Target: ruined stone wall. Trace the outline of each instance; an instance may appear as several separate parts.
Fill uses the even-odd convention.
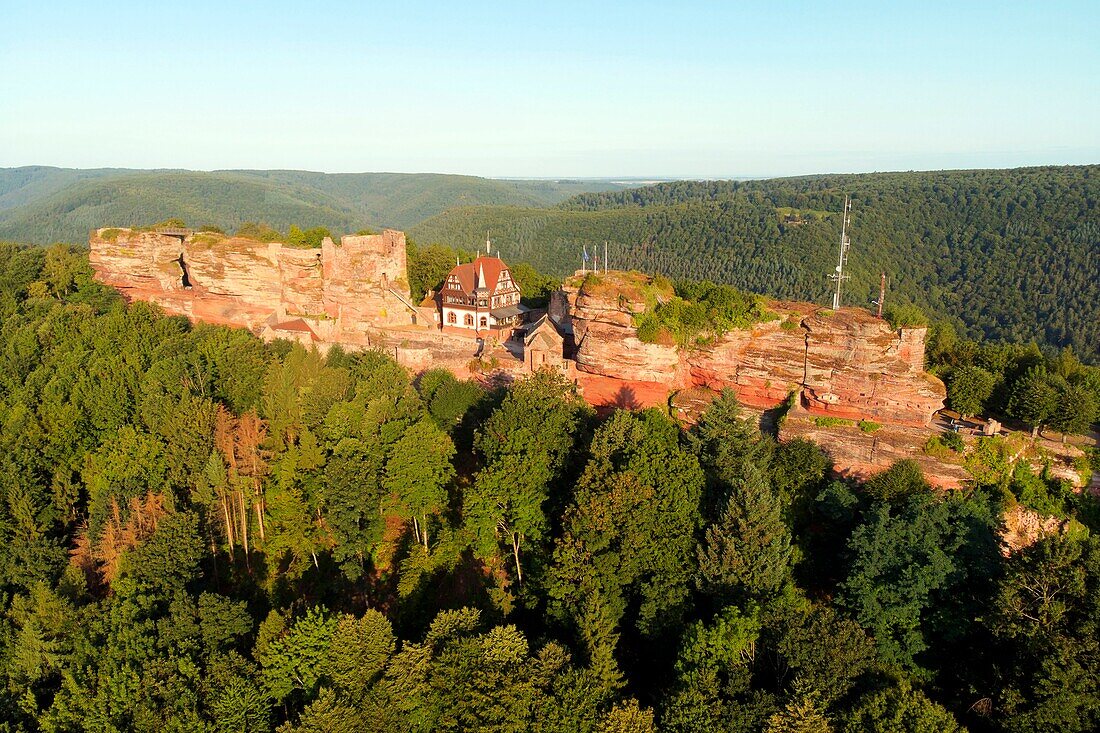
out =
[[[361,339],[373,328],[413,324],[413,314],[395,293],[408,300],[410,296],[407,275],[405,234],[387,229],[380,235],[344,236],[339,246],[326,239],[322,247],[324,281],[325,312],[338,323],[340,332],[348,338],[354,335]]]
[[[302,318],[323,342],[369,345],[372,331],[413,324],[413,314],[401,299],[409,300],[404,233],[389,229],[378,235],[343,237],[339,245],[326,238],[320,248],[298,248],[279,243],[264,243],[249,239],[202,233],[182,237],[123,229],[99,229],[90,238],[90,261],[99,281],[119,289],[127,298],[155,302],[171,314],[180,314],[194,320],[255,329],[290,319]]]

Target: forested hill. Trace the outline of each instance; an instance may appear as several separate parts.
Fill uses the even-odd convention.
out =
[[[537,180],[499,180],[457,175],[378,173],[336,174],[286,170],[250,170],[203,172],[171,170],[149,171],[117,169],[78,170],[38,166],[0,170],[0,238],[43,244],[54,242],[85,243],[89,229],[107,224],[141,224],[178,217],[195,226],[212,225],[234,230],[246,221],[260,221],[284,230],[291,224],[328,227],[335,232],[347,232],[369,227],[392,227],[405,229],[450,207],[472,205],[549,206],[578,193],[619,187],[607,181]]]
[[[1003,170],[837,175],[736,182],[674,182],[625,191],[581,194],[552,209],[474,207],[449,210],[413,228],[410,234],[419,242],[465,243],[489,229],[505,255],[560,274],[580,267],[582,247],[602,252],[604,240],[610,241],[611,265],[681,277],[710,279],[774,296],[828,302],[830,285],[827,277],[836,263],[843,195],[853,196],[852,243],[846,304],[868,304],[877,295],[880,271],[889,276],[888,300],[918,304],[934,318],[953,321],[969,335],[1013,341],[1033,340],[1048,347],[1071,346],[1087,358],[1096,360],[1100,346],[1100,214],[1097,210],[1100,165]]]
[[[465,176],[370,173],[326,174],[302,171],[187,171],[79,170],[39,167],[0,170],[0,240],[84,243],[89,229],[106,224],[146,224],[171,218],[235,231],[245,221],[259,221],[286,232],[290,225],[327,228],[335,234],[385,226],[404,228],[419,244],[443,244],[466,251],[484,240],[487,229],[506,259],[526,262],[558,276],[580,267],[582,247],[597,254],[608,241],[613,266],[682,277],[709,279],[768,295],[827,303],[839,234],[838,212],[846,192],[853,197],[852,248],[846,304],[868,304],[877,295],[880,271],[889,275],[888,302],[918,304],[934,319],[951,321],[968,336],[1019,342],[1033,340],[1050,349],[1069,345],[1090,362],[1100,358],[1100,215],[1097,211],[1099,165],[1001,170],[834,175],[751,181],[671,182],[630,190],[606,181],[502,181]]]
[[[686,429],[663,409],[592,411],[566,377],[552,369],[491,389],[434,368],[415,378],[382,351],[317,353],[282,340],[266,344],[249,332],[171,317],[95,282],[85,252],[61,245],[46,248],[0,244],[0,733],[467,733],[792,733],[796,732],[1094,733],[1100,722],[1100,500],[1030,466],[1033,455],[1010,438],[929,442],[928,450],[965,451],[974,487],[949,493],[933,490],[913,461],[901,461],[866,482],[833,477],[828,455],[807,440],[773,441],[726,391]],[[948,368],[953,397],[981,401],[979,382],[1011,381],[1009,410],[1074,393],[1084,402],[1100,385],[1069,359],[937,340],[936,366]],[[1066,522],[1066,528],[1007,554],[999,533],[1024,506]]]

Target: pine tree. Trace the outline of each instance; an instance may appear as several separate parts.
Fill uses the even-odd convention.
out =
[[[774,714],[769,719],[764,733],[831,733],[832,729],[823,711],[823,706],[816,692],[802,688],[797,683],[794,695],[781,711]]]
[[[733,391],[726,388],[708,407],[701,415],[699,421],[688,435],[689,444],[706,471],[710,486],[705,512],[708,517],[712,516],[711,511],[720,511],[725,494],[725,487],[736,483],[753,467],[765,469],[770,457],[770,444],[764,441],[758,429],[748,419],[743,419],[740,406]]]
[[[733,486],[725,509],[717,522],[706,529],[705,538],[698,550],[700,587],[725,602],[750,600],[765,601],[778,594],[789,576],[791,558],[790,533],[782,519],[778,497],[753,464],[745,464],[745,477]]]

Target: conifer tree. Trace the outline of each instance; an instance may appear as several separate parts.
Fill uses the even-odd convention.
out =
[[[709,518],[724,508],[727,488],[744,477],[751,467],[763,470],[769,461],[771,445],[764,440],[756,426],[742,417],[741,408],[732,389],[724,389],[718,398],[709,405],[687,436],[689,444],[707,473],[708,481],[708,491],[704,501],[704,514]]]
[[[778,498],[756,467],[747,463],[743,469],[746,476],[733,485],[725,509],[717,522],[706,529],[704,540],[698,549],[699,587],[723,601],[767,601],[779,593],[789,576],[791,558],[790,533],[782,518]]]
[[[817,693],[798,684],[791,699],[781,710],[769,718],[764,733],[831,733],[832,729]]]

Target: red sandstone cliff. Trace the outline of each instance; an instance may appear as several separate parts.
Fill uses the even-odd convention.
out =
[[[611,273],[598,279],[573,280],[564,287],[577,346],[577,368],[586,373],[645,383],[660,382],[675,390],[699,385],[714,390],[732,388],[744,404],[764,409],[782,403],[792,391],[799,394],[802,406],[811,413],[900,424],[926,425],[935,411],[942,408],[945,394],[943,383],[923,371],[925,329],[895,329],[862,309],[846,308],[834,313],[806,303],[769,303],[769,308],[778,314],[778,319],[726,334],[711,346],[681,349],[672,344],[648,344],[638,340],[633,318],[667,293],[654,292],[649,279],[636,273]]]
[[[679,355],[675,346],[645,343],[637,338],[633,320],[634,314],[643,312],[647,306],[643,293],[635,284],[647,284],[648,278],[630,273],[623,273],[618,281],[609,281],[596,288],[591,282],[585,287],[565,287],[576,347],[575,356],[578,369],[590,373],[626,380],[671,383],[680,366]]]
[[[320,248],[298,248],[279,243],[264,243],[249,239],[201,233],[176,236],[125,229],[99,229],[90,238],[90,261],[99,281],[119,289],[127,298],[155,302],[170,313],[184,315],[191,319],[259,330],[299,319],[320,342],[368,345],[371,330],[413,323],[412,312],[401,299],[409,300],[404,233],[387,229],[380,235],[344,236],[338,245],[326,238]]]
[[[672,289],[638,273],[611,273],[598,279],[572,280],[554,300],[559,321],[567,307],[573,333],[577,366],[581,372],[649,388],[647,393],[702,385],[714,390],[731,387],[745,404],[764,408],[778,405],[793,391],[800,394],[802,406],[813,413],[923,426],[943,403],[944,385],[923,372],[924,329],[895,330],[859,308],[828,313],[809,304],[770,303],[778,319],[726,334],[711,346],[682,349],[671,343],[645,343],[638,339],[633,317],[672,296]],[[320,248],[311,249],[205,233],[169,234],[122,229],[99,229],[91,236],[91,263],[100,282],[116,287],[127,297],[157,303],[168,312],[199,321],[246,327],[270,337],[290,338],[306,344],[341,344],[351,347],[393,347],[395,358],[413,368],[470,358],[468,339],[452,341],[425,325],[415,328],[418,313],[409,299],[404,233],[388,230],[379,235],[343,237],[339,245],[326,238]]]

